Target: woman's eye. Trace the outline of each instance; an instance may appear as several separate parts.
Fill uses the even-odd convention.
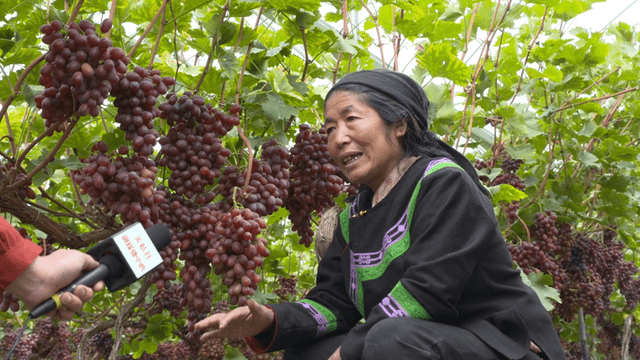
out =
[[[331,133],[334,129],[334,127],[330,127],[326,128],[327,135]]]

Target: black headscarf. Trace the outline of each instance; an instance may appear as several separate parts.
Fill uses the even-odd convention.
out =
[[[325,99],[328,99],[334,91],[346,85],[354,84],[364,86],[379,92],[387,96],[407,109],[412,116],[412,120],[406,126],[414,126],[419,136],[429,131],[428,113],[430,104],[425,92],[419,84],[407,75],[397,72],[385,69],[375,69],[373,70],[364,70],[348,74],[341,78],[329,91]],[[438,139],[437,144],[459,165],[468,173],[484,194],[489,195],[488,191],[480,182],[474,167],[466,157],[449,145]]]

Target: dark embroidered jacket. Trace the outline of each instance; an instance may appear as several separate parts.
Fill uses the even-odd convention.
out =
[[[531,338],[550,359],[565,359],[564,354],[550,318],[534,292],[522,282],[518,271],[514,269],[504,240],[500,233],[490,200],[482,193],[464,171],[448,159],[419,159],[381,202],[372,208],[373,193],[369,190],[361,193],[350,207],[343,212],[333,240],[320,264],[315,288],[300,303],[286,303],[270,305],[276,314],[275,335],[261,350],[271,351],[286,348],[329,333],[349,333],[341,348],[342,360],[360,360],[365,336],[374,323],[390,317],[409,316],[415,318],[452,324],[469,329],[490,346],[509,359],[521,359],[528,351]],[[261,347],[252,339],[252,347]],[[364,317],[365,323],[357,324]]]

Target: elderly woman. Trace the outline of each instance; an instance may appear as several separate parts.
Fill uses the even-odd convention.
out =
[[[315,286],[301,302],[262,306],[254,302],[225,314],[213,315],[197,324],[197,328],[206,332],[201,339],[245,337],[253,349],[260,352],[285,349],[285,359],[353,360],[366,359],[565,359],[564,353],[551,320],[535,293],[522,282],[501,235],[488,194],[478,180],[474,169],[464,156],[437,138],[428,129],[428,100],[422,88],[408,76],[387,70],[370,70],[345,75],[326,95],[324,115],[330,155],[350,181],[361,185],[361,191],[350,207],[343,211],[332,242],[320,263]]]

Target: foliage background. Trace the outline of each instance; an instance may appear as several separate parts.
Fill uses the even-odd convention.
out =
[[[0,99],[3,104],[0,131],[0,161],[22,157],[23,172],[31,175],[37,199],[23,201],[23,210],[39,214],[38,221],[19,215],[9,191],[10,177],[0,178],[0,211],[16,225],[26,227],[35,239],[55,234],[56,246],[85,249],[104,237],[104,228],[113,230],[114,220],[84,206],[88,198],[77,199],[68,171],[81,167],[80,158],[88,157],[91,145],[102,139],[114,148],[127,142],[114,123],[115,109],[112,105],[105,105],[99,118],[83,117],[55,154],[50,152],[60,140],[60,134],[36,140],[45,128],[32,99],[43,89],[38,83],[41,56],[48,49],[41,41],[40,26],[56,19],[64,23],[72,16],[98,23],[112,15],[114,25],[110,39],[129,54],[133,64],[153,68],[177,79],[177,92],[192,90],[223,109],[234,103],[243,104],[242,128],[255,150],[268,137],[291,145],[301,123],[320,128],[324,95],[331,84],[348,72],[382,66],[407,73],[423,85],[431,102],[431,129],[474,161],[480,159],[498,171],[478,170],[490,180],[499,174],[498,164],[506,155],[524,161],[516,174],[527,186],[521,193],[505,185],[493,188],[497,216],[506,238],[513,242],[525,241],[536,212],[551,210],[576,231],[592,234],[608,229],[616,230],[627,260],[638,264],[638,214],[640,195],[637,190],[640,130],[638,85],[640,35],[635,27],[619,22],[598,33],[577,26],[567,31],[570,21],[589,9],[596,0],[450,1],[427,0],[387,1],[253,0],[225,1],[87,0],[79,2],[57,1],[3,1],[0,5]],[[291,231],[286,210],[282,209],[269,217],[265,237],[269,240],[271,253],[264,266],[259,302],[276,301],[277,277],[292,274],[298,279],[298,298],[313,285],[317,261],[312,250],[298,244],[298,235]],[[135,286],[121,292],[99,294],[72,327],[88,329],[116,314],[138,292]],[[158,342],[178,339],[173,332],[183,326],[186,319],[161,316],[153,321],[167,326],[161,332],[146,330],[120,349],[121,354],[140,356],[145,351],[152,353]],[[639,318],[640,314],[615,290],[606,317],[621,327],[626,317]],[[533,275],[528,279],[552,309],[558,297],[547,278]],[[569,349],[579,343],[577,319],[567,322],[556,317],[557,326]],[[236,130],[224,137],[224,145],[237,155],[239,163],[246,162],[246,149]],[[598,358],[598,322],[587,314],[590,348]],[[518,221],[509,223],[504,206],[518,200]],[[211,274],[216,300],[225,300],[226,293],[216,276]],[[26,312],[0,314],[5,324],[23,321]],[[241,356],[228,347],[228,357]],[[150,303],[153,287],[145,300]],[[134,312],[133,318],[145,316]]]

